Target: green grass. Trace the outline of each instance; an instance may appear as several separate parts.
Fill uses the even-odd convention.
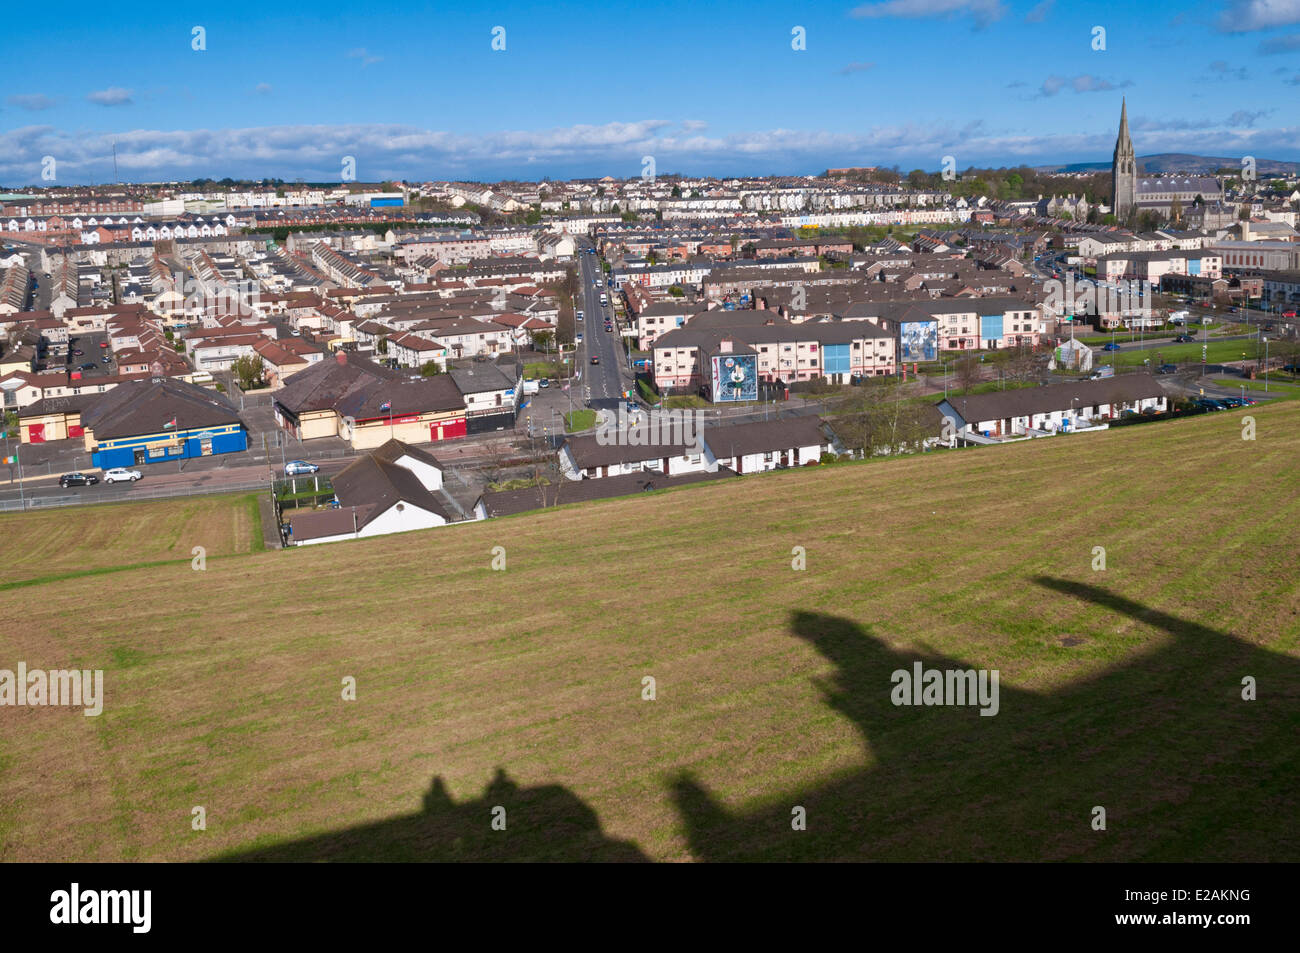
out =
[[[1255,407],[1256,440],[1243,440],[1239,413],[1212,414],[1082,436],[776,473],[369,540],[216,558],[199,574],[184,561],[32,585],[0,596],[6,658],[35,666],[104,668],[106,707],[97,719],[53,708],[0,717],[0,856],[5,860],[551,860],[1286,861],[1300,853],[1300,626],[1300,579],[1277,531],[1300,521],[1300,404]],[[996,668],[1002,686],[996,718],[966,708],[893,706],[894,671]],[[123,505],[114,520],[124,553],[168,552],[176,531],[143,503]],[[69,541],[93,531],[99,507],[60,511]],[[217,521],[248,521],[244,499],[230,497]],[[494,805],[508,808],[509,833],[488,830]],[[610,585],[631,554],[647,571]],[[206,806],[208,830],[191,831],[189,809]],[[807,809],[808,831],[791,831],[791,807]],[[24,555],[0,534],[0,565]],[[1107,832],[1090,829],[1094,805],[1108,810]],[[1240,697],[1245,675],[1258,680],[1258,701]],[[355,677],[357,701],[343,701],[339,688]],[[642,700],[644,678],[655,679],[656,699]]]
[[[1157,363],[1195,363],[1201,360],[1203,342],[1198,341],[1194,343],[1178,344],[1167,344],[1144,350],[1112,352],[1103,352],[1095,356],[1094,365],[1114,362],[1116,366],[1127,366],[1142,365],[1144,358],[1150,359],[1153,365]],[[1235,362],[1244,359],[1254,359],[1257,355],[1256,341],[1216,341],[1212,339],[1206,345],[1207,362],[1212,364]]]
[[[524,377],[530,380],[545,378],[562,378],[567,375],[566,366],[563,362],[533,362],[525,364]]]
[[[136,504],[116,503],[0,514],[0,590],[140,568],[155,567],[173,561],[189,564],[195,546],[202,546],[208,558],[237,553],[260,552],[264,547],[256,494],[193,497]]]
[[[584,431],[594,427],[597,419],[596,410],[581,409],[565,414],[565,421],[566,431],[570,433]]]
[[[1250,380],[1238,378],[1211,378],[1216,385],[1231,389],[1237,389],[1244,387],[1249,392],[1258,392],[1263,393],[1265,389],[1265,382],[1262,377],[1256,380]],[[1277,381],[1270,378],[1268,385],[1268,393],[1271,395],[1275,393],[1284,396],[1293,396],[1300,393],[1300,386]]]

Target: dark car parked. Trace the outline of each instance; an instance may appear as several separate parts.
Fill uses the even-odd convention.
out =
[[[1181,334],[1173,338],[1174,343],[1191,343],[1194,339],[1190,336],[1185,334]]]
[[[1173,374],[1177,372],[1177,365],[1169,363],[1166,363],[1159,366],[1157,370],[1157,374]]]
[[[93,485],[99,482],[98,477],[92,474],[86,474],[79,472],[74,472],[61,475],[59,482],[60,486],[64,488],[74,486]]]

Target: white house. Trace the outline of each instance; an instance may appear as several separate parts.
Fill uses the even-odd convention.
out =
[[[369,537],[441,526],[451,521],[451,516],[438,497],[443,485],[442,466],[431,454],[391,438],[377,449],[348,465],[332,479],[337,507],[307,512],[291,518],[288,542],[294,546]]]

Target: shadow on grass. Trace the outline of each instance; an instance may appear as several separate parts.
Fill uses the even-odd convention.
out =
[[[1152,609],[1095,586],[1039,576],[1044,595],[1081,600],[1167,632],[1170,642],[1047,695],[1000,685],[1000,712],[983,718],[976,707],[896,707],[891,700],[891,674],[920,660],[927,669],[969,669],[960,659],[893,652],[849,619],[799,611],[790,619],[793,633],[813,644],[837,669],[822,687],[829,704],[859,727],[873,764],[811,790],[796,790],[754,809],[730,811],[689,774],[678,777],[671,788],[694,856],[706,860],[1036,861],[1041,860],[1249,861],[1294,859],[1300,851],[1300,666],[1294,659],[1255,647],[1228,634]],[[1104,642],[1115,627],[1109,614],[1083,640]],[[1259,701],[1242,700],[1244,676],[1257,679]],[[1091,828],[1095,805],[1106,808],[1106,831]],[[793,830],[792,809],[806,810],[806,831]]]
[[[230,853],[213,859],[217,861],[280,862],[565,861],[636,862],[648,860],[635,845],[606,838],[594,811],[569,790],[557,785],[521,788],[500,769],[480,798],[454,804],[439,777],[434,778],[420,812],[263,848]],[[494,807],[505,807],[506,830],[493,830]]]
[[[1164,632],[1169,641],[1046,695],[1000,684],[998,715],[984,718],[977,707],[910,707],[893,705],[891,673],[920,661],[926,669],[969,669],[961,659],[892,651],[851,620],[810,611],[793,614],[790,627],[836,667],[822,687],[828,705],[856,725],[871,756],[871,766],[736,812],[729,809],[689,774],[676,777],[670,789],[694,857],[702,860],[1057,861],[1278,861],[1300,857],[1300,663],[1225,633],[1137,603],[1099,587],[1039,576],[1044,597],[1078,600],[1106,610],[1090,630],[1059,634],[1063,660],[1076,644],[1106,643],[1124,616]],[[480,798],[456,804],[435,777],[421,812],[267,847],[226,854],[219,861],[647,861],[636,844],[608,839],[594,810],[561,785],[520,788],[501,770]],[[508,831],[491,830],[492,809],[506,807]],[[1241,699],[1244,676],[1256,678],[1259,701]],[[792,830],[792,807],[806,810],[807,830]],[[1092,829],[1095,806],[1105,807],[1107,830]]]

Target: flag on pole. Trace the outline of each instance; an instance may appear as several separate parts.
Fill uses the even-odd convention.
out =
[[[171,429],[175,429],[177,425],[177,420],[178,419],[174,418],[164,424],[162,429],[166,430]]]
[[[5,457],[3,462],[7,465],[12,465],[16,464],[17,460],[16,455],[10,455]]]
[[[379,408],[381,412],[387,411],[391,411],[391,401],[387,400],[382,403]]]

